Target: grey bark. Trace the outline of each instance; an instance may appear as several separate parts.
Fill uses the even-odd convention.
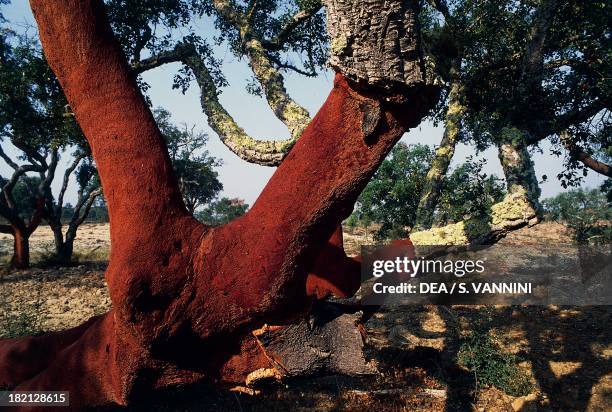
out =
[[[421,54],[418,22],[416,18],[418,13],[419,1],[390,0],[386,1],[374,0],[324,0],[327,10],[327,23],[331,46],[330,66],[355,82],[365,84],[370,88],[375,87],[394,93],[425,81],[425,71]]]

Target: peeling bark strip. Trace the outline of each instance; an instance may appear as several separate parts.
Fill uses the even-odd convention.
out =
[[[330,65],[353,81],[392,92],[397,92],[397,87],[404,88],[424,82],[425,72],[421,55],[419,33],[416,17],[418,13],[419,2],[415,0],[390,0],[386,1],[370,0],[325,0],[327,11],[327,23],[331,41],[331,52]]]
[[[361,313],[345,313],[336,305],[324,302],[320,302],[311,313],[309,319],[284,327],[266,327],[254,332],[259,343],[277,371],[277,376],[305,376],[323,373],[341,374],[351,376],[357,376],[368,375],[376,373],[375,365],[366,361],[363,351],[364,343],[363,338],[357,327],[361,321]]]
[[[0,385],[23,390],[70,390],[72,408],[110,403],[127,404],[148,396],[152,390],[204,380],[212,382],[241,382],[253,371],[271,367],[251,333],[265,324],[286,324],[302,316],[310,308],[311,298],[307,296],[307,275],[336,228],[348,216],[358,196],[388,153],[408,128],[416,126],[435,103],[436,90],[427,86],[411,88],[402,104],[390,102],[381,105],[381,119],[370,144],[365,143],[361,125],[363,101],[376,105],[380,97],[357,88],[341,74],[336,75],[334,86],[322,108],[303,133],[246,215],[222,227],[208,228],[196,221],[185,209],[163,139],[108,24],[102,0],[31,0],[46,58],[60,82],[76,118],[92,148],[109,206],[112,250],[106,276],[112,302],[112,310],[78,328],[42,337],[0,340]],[[342,259],[348,270],[355,266],[346,259]],[[41,354],[40,347],[51,349]]]

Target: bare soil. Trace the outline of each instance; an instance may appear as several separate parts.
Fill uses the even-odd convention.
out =
[[[534,389],[526,396],[512,397],[495,388],[480,385],[472,373],[458,365],[456,357],[461,337],[483,316],[482,306],[404,306],[382,309],[366,322],[368,356],[378,363],[381,375],[358,379],[336,376],[295,379],[258,389],[261,395],[253,395],[201,385],[157,394],[136,410],[230,410],[363,411],[368,410],[401,411],[612,411],[612,336],[610,327],[612,312],[609,307],[497,306],[488,309],[491,333],[495,335],[505,351],[516,354],[521,361],[519,365],[531,379]],[[103,275],[109,246],[108,225],[83,225],[75,248],[80,263],[70,268],[34,268],[26,271],[2,272],[0,283],[0,336],[9,332],[38,333],[76,326],[90,317],[108,311],[110,304]],[[499,243],[509,245],[519,245],[535,250],[570,241],[565,226],[544,222],[536,227],[518,230]],[[52,237],[47,228],[41,228],[32,237],[33,262],[42,264],[50,251]],[[358,254],[359,244],[371,242],[371,233],[358,229],[344,233],[348,253]],[[0,235],[0,259],[8,260],[11,244],[10,238]]]

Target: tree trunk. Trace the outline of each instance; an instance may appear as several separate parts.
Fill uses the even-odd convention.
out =
[[[497,147],[507,186],[507,193],[502,201],[493,205],[488,215],[483,217],[476,217],[446,226],[413,233],[409,236],[415,246],[489,244],[505,236],[511,231],[538,223],[541,219],[541,207],[539,203],[540,191],[530,155],[525,145],[513,143],[525,141],[519,129],[507,127],[501,130],[502,143]]]
[[[455,80],[450,89],[448,105],[445,121],[445,130],[440,145],[436,150],[435,155],[427,175],[417,210],[416,216],[415,227],[418,230],[425,230],[431,228],[433,222],[434,212],[437,206],[442,189],[444,180],[455,152],[455,148],[459,137],[461,120],[465,111],[465,107],[462,101],[462,89],[458,79],[457,80],[460,61],[455,64],[451,72]]]
[[[29,237],[30,235],[27,230],[28,229],[13,227],[14,249],[13,256],[11,260],[11,267],[17,269],[24,269],[29,268],[30,264],[30,258]]]
[[[67,243],[64,239],[64,235],[62,231],[62,225],[58,221],[49,224],[54,236],[55,258],[57,264],[62,265],[68,265],[71,261],[72,250],[68,251],[67,247]]]
[[[308,311],[311,301],[306,292],[307,275],[335,229],[350,213],[357,197],[406,128],[416,126],[435,102],[436,90],[411,75],[404,76],[402,99],[389,99],[389,94],[368,92],[365,82],[358,87],[338,73],[332,91],[319,112],[276,171],[249,212],[225,226],[210,228],[199,223],[186,211],[162,137],[106,21],[102,1],[69,0],[58,2],[31,0],[46,58],[58,78],[78,121],[91,146],[108,203],[111,226],[111,254],[106,276],[113,305],[112,311],[89,322],[85,328],[38,338],[0,341],[0,383],[20,390],[51,389],[70,390],[74,407],[112,402],[123,404],[143,398],[153,389],[201,380],[235,382],[242,381],[251,372],[271,365],[252,333],[266,324],[283,324],[297,319]],[[51,347],[46,355],[28,358],[34,344]],[[415,33],[406,33],[399,45],[416,39]]]

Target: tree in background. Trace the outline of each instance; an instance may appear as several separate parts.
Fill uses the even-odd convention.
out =
[[[195,216],[204,224],[212,226],[219,226],[227,223],[245,214],[249,207],[249,205],[244,202],[244,200],[236,198],[232,199],[224,197],[216,201],[215,201],[208,205],[200,212]]]
[[[376,239],[389,238],[403,238],[408,235],[410,228],[414,225],[415,215],[423,185],[434,155],[429,147],[421,144],[409,146],[403,143],[398,143],[392,150],[390,154],[381,165],[374,176],[359,197],[354,214],[362,223],[375,222],[381,225],[375,235]]]
[[[193,214],[199,209],[213,200],[224,187],[218,179],[218,173],[213,169],[221,164],[219,160],[211,156],[208,151],[203,149],[208,138],[204,133],[196,132],[194,128],[189,128],[184,124],[182,130],[170,122],[171,115],[166,109],[158,108],[154,110],[154,115],[159,128],[166,142],[171,160],[187,210]]]
[[[612,204],[602,191],[597,189],[574,189],[543,201],[543,206],[546,213],[546,217],[554,221],[561,222],[566,225],[572,230],[574,239],[579,243],[610,243],[612,240]]]
[[[433,230],[413,233],[411,237],[414,242],[432,243],[493,241],[511,230],[539,222],[541,213],[539,202],[540,191],[529,152],[530,148],[537,150],[539,142],[548,138],[556,145],[553,153],[560,155],[566,150],[566,171],[558,176],[564,185],[580,182],[576,170],[586,174],[585,166],[609,177],[610,169],[604,161],[610,146],[609,133],[610,79],[609,44],[610,4],[594,1],[580,2],[545,0],[534,2],[485,2],[462,0],[448,2],[432,0],[421,15],[424,42],[430,69],[446,91],[446,97],[438,112],[438,119],[444,121],[445,132],[426,181],[417,221],[421,230],[433,223],[436,199],[442,193],[444,177],[457,141],[472,142],[479,151],[491,146],[497,148],[507,184],[507,195],[502,201],[492,206],[488,219],[471,219]]]
[[[5,179],[0,202],[0,213],[9,224],[2,227],[3,231],[12,234],[15,238],[13,266],[24,268],[29,266],[29,237],[44,218],[54,234],[55,255],[53,260],[60,264],[69,264],[78,228],[85,220],[96,198],[101,195],[101,188],[89,149],[80,129],[68,110],[69,106],[54,74],[48,66],[37,41],[15,33],[8,29],[2,29],[2,64],[0,68],[0,121],[2,125],[0,139],[5,143],[10,142],[18,152],[15,160],[9,156],[8,145],[0,148],[0,156],[14,171],[10,179]],[[57,169],[60,157],[73,149],[72,159],[64,173],[60,190],[56,199],[51,189],[51,184],[57,176]],[[64,206],[65,196],[73,176],[78,186],[77,201],[69,216]],[[29,186],[29,199],[20,203],[13,200],[15,188]],[[37,205],[29,215],[19,205]],[[37,188],[32,187],[33,178],[27,174],[36,173]],[[20,161],[26,162],[19,166]]]
[[[0,138],[4,147],[0,147],[0,156],[13,171],[11,176],[5,180],[0,193],[0,214],[9,224],[0,226],[2,232],[11,234],[14,238],[14,253],[11,263],[14,268],[27,268],[30,262],[29,245],[29,237],[41,222],[44,215],[45,200],[50,196],[50,186],[53,179],[59,158],[59,152],[70,143],[72,127],[63,116],[65,101],[61,90],[53,74],[42,57],[34,42],[24,37],[19,37],[7,29],[2,29],[0,36]],[[31,197],[28,201],[16,202],[14,190],[21,182]],[[20,152],[14,160],[4,149],[8,141]],[[28,214],[19,208],[25,206],[34,209]],[[38,179],[34,180],[27,173],[35,173]],[[33,182],[38,183],[34,189]]]
[[[425,187],[425,181],[436,155],[428,146],[419,144],[409,146],[399,142],[385,160],[360,196],[350,220],[356,224],[366,225],[373,222],[381,225],[375,235],[375,239],[400,239],[408,236],[416,222],[418,205]],[[432,217],[437,227],[474,218],[486,218],[490,213],[492,205],[502,200],[505,193],[501,179],[487,175],[482,170],[487,161],[468,158],[465,162],[454,168],[446,178]]]
[[[56,200],[52,194],[46,197],[46,204],[45,217],[54,235],[55,252],[52,261],[59,265],[67,265],[71,263],[74,249],[74,244],[79,226],[87,219],[95,202],[102,194],[101,186],[93,160],[87,148],[82,148],[74,153],[72,162],[66,169],[58,196]],[[67,209],[64,200],[71,176],[75,176],[77,187],[77,201],[75,205]],[[66,229],[64,234],[64,226]]]
[[[482,171],[487,160],[475,160],[469,157],[466,161],[454,168],[444,181],[444,185],[434,217],[435,225],[440,226],[455,223],[473,218],[487,217],[490,213],[492,206],[502,201],[505,195],[503,180],[493,175],[488,175]]]

